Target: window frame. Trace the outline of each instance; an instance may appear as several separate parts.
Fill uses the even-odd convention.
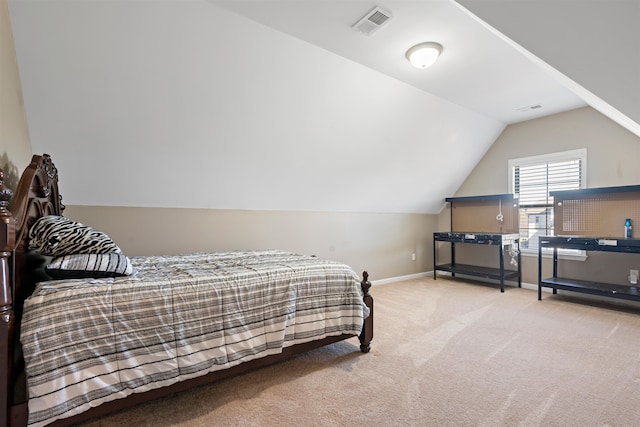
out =
[[[509,188],[516,198],[520,195],[515,193],[514,170],[515,167],[531,166],[559,162],[574,160],[580,160],[580,184],[579,189],[587,188],[587,148],[576,149],[539,155],[517,158],[508,160],[508,182]],[[563,258],[577,260],[586,260],[587,256],[586,251],[574,250],[558,249],[558,255]],[[520,250],[522,255],[531,256],[538,256],[538,249],[522,248]],[[543,247],[543,257],[547,257],[552,255],[552,250]],[[520,214],[523,207],[519,206]],[[548,206],[553,208],[553,202]]]

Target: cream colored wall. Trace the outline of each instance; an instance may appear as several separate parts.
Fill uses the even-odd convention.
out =
[[[567,112],[508,126],[499,137],[464,182],[456,193],[457,196],[482,194],[509,193],[507,163],[509,159],[550,153],[587,147],[587,162],[588,168],[587,187],[595,187],[640,184],[640,138],[615,123],[589,106]]]
[[[5,172],[5,185],[14,190],[20,174],[29,163],[32,155],[20,81],[18,71],[7,1],[0,0],[0,166]]]
[[[598,187],[640,184],[640,138],[628,131],[590,107],[587,107],[508,126],[474,169],[454,196],[465,196],[508,193],[508,159],[551,153],[581,148],[587,148],[587,187]],[[561,272],[570,277],[600,280],[613,283],[627,283],[628,269],[640,269],[640,259],[636,256],[606,256],[600,253],[590,253],[587,261],[561,261]],[[461,245],[459,262],[484,263],[496,262],[496,256],[481,249]],[[538,284],[538,256],[525,256],[522,261],[523,281],[532,284]],[[449,209],[445,207],[438,220],[438,225],[443,230],[449,230]],[[441,245],[438,250],[439,260],[448,258],[448,248]],[[552,275],[550,262],[544,262],[544,276]]]
[[[360,274],[364,269],[369,272],[373,281],[421,273],[432,270],[432,234],[436,229],[437,215],[411,214],[258,211],[196,209],[77,206],[67,206],[64,215],[108,233],[127,255],[147,255],[242,249],[283,249],[342,261],[352,266]],[[411,259],[414,252],[417,260]]]
[[[439,215],[399,214],[368,214],[324,212],[301,212],[82,206],[74,205],[67,208],[66,215],[105,231],[115,239],[126,253],[133,255],[252,248],[280,248],[336,259],[350,264],[359,272],[369,270],[374,281],[432,271],[433,266],[432,233],[449,229],[449,212],[447,208]],[[454,196],[508,193],[508,159],[586,147],[588,152],[588,185],[601,186],[636,184],[640,182],[640,171],[635,166],[635,159],[640,158],[640,139],[591,108],[581,109],[508,126]],[[610,274],[602,269],[602,263],[592,262],[598,255],[592,255],[587,262],[570,262],[562,268],[576,269],[578,274],[587,267],[590,274],[599,274],[610,280]],[[537,284],[537,257],[523,257],[523,280],[527,283]],[[480,253],[474,248],[460,256],[484,263],[496,262],[495,248]],[[624,282],[625,265],[616,267],[616,280]],[[439,261],[447,258],[449,252],[447,248],[439,250]],[[621,262],[623,256],[607,262]],[[416,261],[411,260],[411,253],[416,253]]]

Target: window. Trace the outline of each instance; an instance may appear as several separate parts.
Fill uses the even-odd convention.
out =
[[[509,170],[510,188],[515,196],[519,198],[520,214],[519,222],[520,226],[520,247],[524,252],[538,249],[538,237],[542,235],[553,235],[554,229],[553,206],[553,199],[548,193],[552,191],[580,189],[586,187],[586,148],[544,155],[509,160]]]

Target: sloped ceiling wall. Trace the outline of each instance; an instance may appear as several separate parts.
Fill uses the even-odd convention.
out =
[[[598,111],[640,136],[640,24],[640,0],[541,1],[537,0],[455,0],[482,20],[568,78],[561,80],[581,95]]]
[[[45,2],[9,2],[34,154],[48,152],[59,167],[67,204],[86,205],[180,207],[231,209],[435,213],[441,209],[444,198],[452,194],[502,131],[504,125],[416,89],[316,47],[234,15],[205,1],[175,2],[86,2],[56,0]]]
[[[3,181],[4,185],[12,190],[16,189],[20,175],[25,166],[29,164],[31,157],[31,150],[19,76],[7,4],[6,0],[0,0],[0,168],[4,171]]]

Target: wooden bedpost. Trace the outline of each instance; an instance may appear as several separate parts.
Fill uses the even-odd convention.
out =
[[[370,311],[369,316],[365,319],[362,331],[359,337],[360,343],[361,343],[360,348],[363,353],[369,353],[371,346],[370,344],[373,338],[373,299],[369,291],[371,284],[368,280],[369,273],[364,270],[361,285],[364,296],[364,301]]]
[[[11,269],[12,255],[15,245],[15,220],[8,207],[13,192],[4,186],[4,171],[0,169],[0,342],[4,344],[0,348],[0,425],[9,426],[9,408],[11,404],[12,388],[12,346],[14,329],[13,292],[11,278],[12,273]]]

